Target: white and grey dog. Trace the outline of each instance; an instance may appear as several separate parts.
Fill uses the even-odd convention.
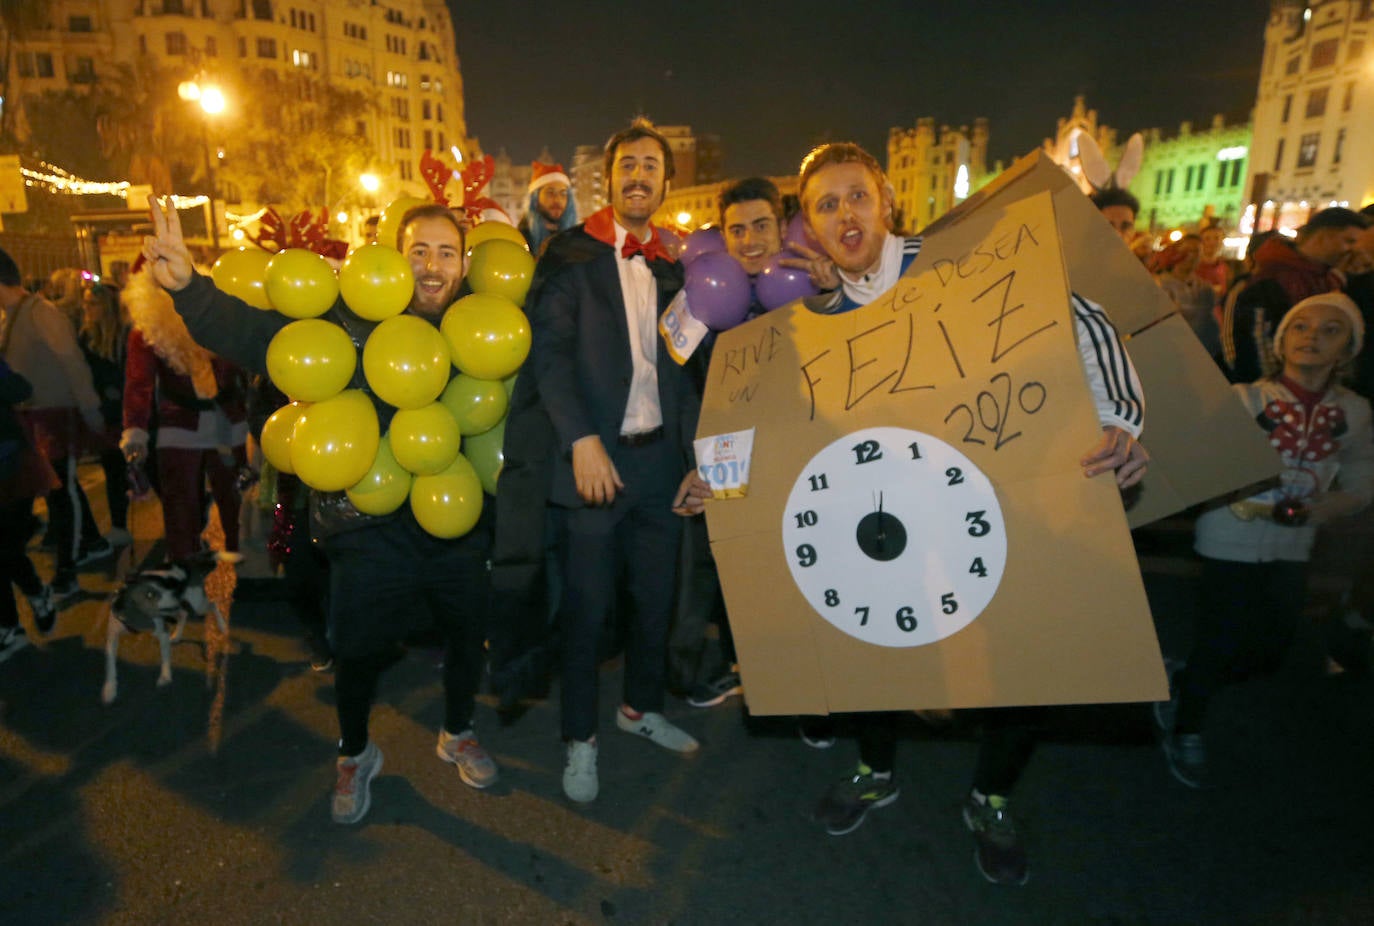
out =
[[[107,625],[106,656],[106,673],[101,699],[104,704],[112,703],[117,695],[116,664],[120,636],[125,632],[151,631],[159,642],[161,662],[158,687],[171,683],[170,643],[180,640],[187,619],[192,613],[203,618],[212,612],[222,633],[227,633],[226,622],[216,603],[206,595],[205,580],[216,566],[217,556],[212,550],[195,555],[184,561],[159,568],[140,571],[129,576],[112,601]],[[168,635],[167,625],[174,621],[174,630]]]

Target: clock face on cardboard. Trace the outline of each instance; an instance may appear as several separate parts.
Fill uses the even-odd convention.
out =
[[[976,619],[993,599],[1005,570],[1007,550],[1005,524],[992,483],[972,461],[946,442],[923,432],[893,427],[875,427],[855,431],[823,448],[801,468],[783,513],[782,543],[794,582],[819,615],[846,634],[877,646],[910,647],[932,643],[954,634]]]

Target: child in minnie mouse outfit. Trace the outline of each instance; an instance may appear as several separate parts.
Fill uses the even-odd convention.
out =
[[[1305,601],[1307,564],[1318,527],[1364,508],[1374,495],[1374,435],[1371,431],[1371,404],[1335,382],[1338,370],[1360,353],[1365,327],[1356,305],[1342,293],[1325,293],[1302,300],[1284,315],[1275,333],[1274,348],[1283,365],[1277,375],[1233,387],[1280,456],[1284,467],[1276,487],[1228,505],[1222,503],[1202,515],[1196,525],[1195,548],[1202,558],[1201,611],[1194,648],[1185,667],[1173,678],[1172,701],[1157,704],[1155,714],[1164,734],[1163,748],[1172,776],[1189,787],[1204,788],[1209,784],[1203,725],[1211,697],[1226,683],[1275,669],[1292,637]]]

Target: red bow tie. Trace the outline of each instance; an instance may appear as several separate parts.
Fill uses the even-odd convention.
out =
[[[655,234],[647,243],[643,243],[633,236],[628,234],[621,250],[621,257],[628,260],[638,254],[642,254],[646,262],[659,259],[668,261],[672,260],[659,235]]]

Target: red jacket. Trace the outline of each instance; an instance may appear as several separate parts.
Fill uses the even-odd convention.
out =
[[[156,353],[138,330],[130,331],[127,354],[123,415],[124,429],[136,428],[150,433],[153,426],[178,428],[196,431],[200,413],[218,404],[232,423],[245,422],[247,376],[239,367],[218,357],[211,358],[219,393],[213,400],[202,400],[197,397],[191,378],[177,372]]]

